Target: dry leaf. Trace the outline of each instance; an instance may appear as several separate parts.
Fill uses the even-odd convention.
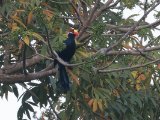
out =
[[[103,111],[102,99],[99,99],[98,102],[98,106],[101,111]]]
[[[92,99],[90,99],[88,103],[89,106],[92,107],[94,100]]]
[[[93,110],[92,108],[93,112],[96,112],[98,108],[98,106],[97,99],[94,99],[93,104]]]
[[[33,16],[33,12],[32,11],[28,14],[27,23],[28,24],[30,24],[32,20]]]

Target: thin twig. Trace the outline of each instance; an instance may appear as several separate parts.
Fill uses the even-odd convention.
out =
[[[51,2],[58,4],[69,4],[69,2],[60,2],[52,0],[48,0]]]
[[[118,53],[113,59],[111,62],[112,63],[110,63],[106,66],[99,68],[95,68],[93,69],[97,71],[105,69],[112,65],[112,64],[116,59],[119,55]]]
[[[138,68],[147,66],[151,64],[156,63],[160,61],[160,59],[156,59],[156,60],[140,65],[136,65],[131,67],[119,68],[108,70],[98,70],[98,72],[103,73],[117,72],[119,71],[130,70]]]
[[[110,51],[106,53],[103,53],[108,56],[111,55],[118,55],[116,54],[125,55],[140,55],[140,53],[150,52],[158,50],[160,50],[160,46],[153,46],[155,47],[144,48],[140,49],[140,48],[137,50],[128,50],[120,51],[116,51],[112,50],[114,51]]]
[[[149,60],[153,60],[155,59],[148,56],[150,55],[147,55],[140,51],[139,48],[135,48],[140,54],[141,56],[148,59]]]
[[[80,21],[81,25],[83,26],[82,18],[81,18],[80,14],[73,3],[73,0],[70,0],[70,3],[76,13],[77,16],[79,21]]]

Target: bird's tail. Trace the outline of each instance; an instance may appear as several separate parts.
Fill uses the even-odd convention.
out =
[[[58,79],[58,83],[57,83],[59,87],[61,87],[64,91],[68,91],[70,89],[69,82],[69,78],[67,73],[66,70],[65,66],[61,64],[57,65],[59,66],[59,72]]]

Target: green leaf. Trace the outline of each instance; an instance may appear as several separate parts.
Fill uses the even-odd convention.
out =
[[[135,99],[139,107],[140,108],[144,107],[143,106],[142,102],[140,98],[140,96],[136,96],[138,97],[135,97]]]
[[[140,0],[122,0],[122,1],[126,6],[127,7],[130,9],[134,7],[138,2]]]
[[[150,99],[149,97],[149,99],[155,108],[156,108],[157,104],[155,100],[151,97]]]
[[[22,103],[24,103],[31,97],[31,93],[28,91],[26,91],[22,98]]]
[[[49,48],[45,45],[43,45],[41,49],[41,52],[39,52],[43,55],[46,55],[47,53],[47,48]]]
[[[33,102],[28,101],[26,102],[32,105],[37,106],[37,104]]]
[[[34,110],[31,105],[25,102],[23,105],[24,109],[28,110],[32,112],[34,112]]]
[[[16,85],[12,85],[13,92],[16,97],[18,98],[19,95],[18,90]]]
[[[25,111],[28,118],[31,119],[29,111],[26,109]]]
[[[65,111],[64,110],[62,111],[58,114],[61,118],[63,120],[65,120],[67,116],[66,115]]]
[[[12,92],[12,89],[9,85],[3,84],[1,92],[2,92],[2,98],[4,94],[6,99],[7,101],[8,99],[8,93],[9,91]]]
[[[129,15],[127,19],[130,19],[134,17],[140,15],[138,14],[131,14],[130,17]]]
[[[17,113],[17,116],[18,120],[22,120],[24,112],[24,109],[22,105],[21,105]]]

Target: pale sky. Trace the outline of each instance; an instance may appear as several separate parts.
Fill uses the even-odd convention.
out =
[[[17,120],[17,112],[21,104],[19,103],[21,102],[17,102],[17,98],[13,95],[15,94],[9,93],[8,98],[8,102],[5,98],[4,96],[0,101],[0,120]]]
[[[9,93],[8,98],[8,102],[5,98],[5,96],[2,100],[0,97],[0,120],[17,120],[17,112],[21,104],[21,101],[17,102],[17,98],[13,95],[15,94]],[[132,10],[127,10],[127,8],[125,13],[127,14],[124,14],[125,19],[126,18],[132,14],[134,13],[137,14],[137,13],[139,14],[143,14],[143,10],[142,12],[139,8],[136,8]],[[147,22],[154,22],[155,18],[154,20],[153,13],[150,13],[149,17],[146,18]],[[135,19],[139,20],[140,17],[135,17]],[[157,9],[160,9],[160,6],[158,6]]]
[[[5,97],[4,95],[2,99],[0,97],[0,120],[17,120],[17,114],[18,110],[21,105],[21,98],[18,102],[18,100],[13,93],[9,92],[8,97],[8,102]],[[40,112],[41,114],[44,110],[45,109],[40,110],[39,107],[34,107],[34,109],[37,113],[37,117],[40,117]],[[19,93],[20,91],[19,96],[24,92],[26,91],[25,89],[18,85],[17,84],[19,91],[18,89]],[[26,116],[25,119],[29,120]],[[32,118],[32,114],[31,113],[31,118]],[[34,119],[30,119],[32,120]]]

